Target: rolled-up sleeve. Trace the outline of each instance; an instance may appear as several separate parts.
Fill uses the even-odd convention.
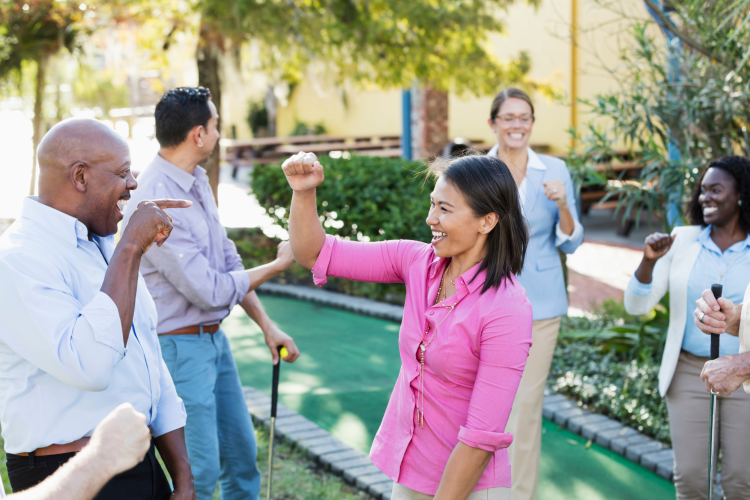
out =
[[[640,282],[636,277],[634,273],[630,278],[627,289],[635,295],[641,297],[648,296],[651,292],[653,287],[652,283],[645,284]]]
[[[227,236],[226,229],[222,227],[223,231],[223,246],[225,261],[225,266],[228,271],[242,271],[245,269],[241,258],[237,251],[236,244]],[[248,289],[249,287],[249,279],[248,281]]]
[[[339,239],[331,235],[327,235],[325,242],[312,269],[313,278],[316,285],[321,285],[327,282],[327,277],[343,278],[358,281],[384,283],[401,283],[405,282],[406,271],[420,253],[429,250],[429,245],[420,242],[407,240],[392,240],[380,242],[357,242]]]
[[[558,220],[555,231],[555,245],[567,254],[572,254],[582,244],[584,233],[584,229],[578,218],[578,211],[576,205],[576,201],[574,187],[569,172],[563,164],[562,168],[561,179],[564,182],[566,198],[570,212],[574,222],[574,229],[571,235],[567,235],[561,230],[559,222],[559,211],[557,215]]]
[[[113,372],[125,354],[120,316],[117,307],[111,298],[103,292],[98,292],[90,302],[83,304],[77,299],[59,271],[51,268],[44,262],[33,259],[26,255],[13,254],[0,261],[0,282],[5,289],[4,300],[0,302],[0,339],[23,358],[66,384],[85,391],[103,391],[109,386]],[[8,335],[3,332],[24,332],[24,335]]]
[[[158,271],[192,304],[205,311],[216,311],[232,308],[244,298],[250,287],[249,275],[243,269],[221,273],[212,267],[207,257],[203,255],[190,228],[189,220],[171,212],[174,227],[168,240],[160,247],[152,246],[143,258]]]
[[[470,401],[466,424],[460,427],[458,439],[468,446],[492,452],[508,447],[512,442],[513,438],[511,434],[505,433],[505,429],[526,362],[532,340],[532,308],[524,294],[520,294],[506,301],[498,309],[498,315],[482,328],[479,366]]]
[[[173,381],[164,361],[160,359],[160,396],[155,417],[150,426],[151,433],[155,438],[185,426],[186,422],[186,412],[184,404],[182,400],[177,394]]]

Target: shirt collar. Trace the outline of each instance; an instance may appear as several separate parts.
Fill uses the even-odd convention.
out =
[[[31,220],[39,224],[52,233],[66,241],[74,246],[78,246],[77,239],[88,240],[88,228],[82,223],[75,218],[60,211],[39,202],[37,196],[29,196],[24,199],[22,210],[21,217]]]
[[[157,153],[151,164],[151,167],[157,168],[175,182],[186,193],[190,191],[194,183],[198,180],[202,181],[207,178],[206,174],[206,170],[199,166],[197,166],[195,171],[192,175],[176,166],[162,157]]]
[[[527,147],[527,151],[528,159],[527,168],[530,168],[540,170],[546,170],[547,168],[545,164],[541,160],[539,157],[531,148]],[[499,145],[495,144],[486,155],[489,156],[497,157],[497,152],[499,149]]]
[[[710,236],[712,228],[712,225],[708,224],[698,235],[697,240],[704,247],[708,250],[712,251],[720,256],[722,252]],[[740,247],[734,250],[740,250],[746,247],[750,247],[750,233],[744,241],[736,243],[728,248],[727,251],[738,245]]]

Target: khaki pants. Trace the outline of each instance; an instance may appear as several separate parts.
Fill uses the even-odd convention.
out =
[[[541,445],[542,410],[544,391],[560,327],[561,317],[532,322],[532,345],[505,431],[514,435],[513,443],[508,449],[512,475],[512,490],[511,499],[516,500],[536,500],[537,494]]]
[[[670,430],[675,459],[674,478],[677,500],[698,500],[707,498],[709,459],[709,405],[710,397],[700,376],[701,371],[708,358],[699,357],[683,351],[680,355],[678,363],[666,397],[670,422]],[[717,398],[717,442],[722,454],[721,467],[721,482],[725,497],[729,500],[743,500],[750,499],[750,428],[750,397],[741,387],[730,396]]]
[[[467,500],[510,500],[510,488],[502,487],[497,487],[473,492],[468,496]],[[394,486],[392,491],[391,500],[432,500],[434,496],[421,493],[394,482]]]

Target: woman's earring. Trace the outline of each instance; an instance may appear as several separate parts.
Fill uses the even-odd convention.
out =
[[[199,145],[197,146],[202,148],[203,147],[203,143],[201,142],[199,142],[198,144]]]

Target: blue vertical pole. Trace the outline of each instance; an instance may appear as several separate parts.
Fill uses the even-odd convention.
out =
[[[681,212],[680,207],[684,190],[680,189],[673,192],[669,197],[667,204],[667,223],[670,228],[677,225],[681,225]],[[646,8],[659,26],[669,45],[673,45],[675,50],[679,49],[679,39],[663,25],[662,21],[657,17],[648,4],[646,4]],[[676,56],[672,55],[670,58],[667,70],[667,78],[669,82],[674,83],[678,82],[680,78],[680,72]],[[681,154],[674,139],[672,131],[670,129],[667,147],[668,158],[670,162],[674,162],[679,161]],[[657,1],[664,13],[669,16],[665,3]]]
[[[402,129],[401,140],[402,158],[411,161],[412,159],[411,111],[411,93],[409,88],[402,91]]]

